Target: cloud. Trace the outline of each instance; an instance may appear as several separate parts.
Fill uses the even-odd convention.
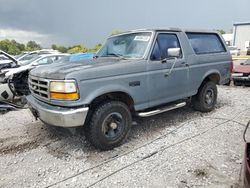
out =
[[[38,32],[30,31],[21,30],[13,29],[0,29],[0,40],[8,39],[11,40],[15,40],[18,42],[22,43],[26,43],[31,40],[33,40],[45,47],[47,47],[51,44],[53,40],[53,36],[39,33]]]
[[[41,34],[50,35],[50,39],[54,40],[56,44],[67,46],[77,44],[83,44],[89,47],[93,46],[97,43],[102,43],[107,36],[114,30],[122,30],[122,31],[141,28],[168,27],[174,27],[204,29],[223,29],[228,31],[231,29],[234,22],[246,21],[250,20],[249,8],[250,4],[250,0],[238,0],[236,4],[235,1],[221,0],[212,0],[208,1],[192,0],[187,1],[179,0],[172,1],[160,0],[149,1],[141,0],[136,1],[132,0],[121,1],[113,0],[100,1],[96,0],[29,0],[0,0],[0,28],[10,28],[13,30],[20,30],[34,32]]]

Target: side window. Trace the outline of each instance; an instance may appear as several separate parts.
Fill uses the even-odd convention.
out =
[[[44,64],[48,64],[53,63],[53,61],[49,56],[48,58],[44,58],[36,62],[40,65]]]
[[[221,40],[217,34],[209,33],[186,33],[190,43],[193,49],[196,54],[204,54],[215,53],[226,52],[226,50]]]
[[[154,46],[151,56],[151,60],[159,60],[163,59],[168,58],[168,49],[171,48],[181,48],[180,45],[179,41],[176,35],[174,34],[168,34],[160,33],[162,34],[158,34],[155,45]]]
[[[161,54],[159,46],[157,41],[156,41],[152,52],[151,55],[151,60],[154,60],[156,61],[159,60],[157,61],[161,60]]]

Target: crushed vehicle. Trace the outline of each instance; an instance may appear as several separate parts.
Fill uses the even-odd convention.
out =
[[[26,100],[25,100],[24,96],[29,94],[30,92],[28,86],[28,75],[30,70],[40,66],[51,64],[59,60],[64,57],[68,56],[68,54],[47,54],[45,55],[39,55],[24,63],[20,66],[20,64],[18,67],[2,69],[0,72],[0,101],[7,101],[11,102],[15,105],[16,100],[21,98],[23,102],[21,103],[25,104]]]
[[[208,112],[214,110],[217,99],[217,84],[226,84],[230,79],[232,63],[232,58],[224,41],[218,32],[174,29],[147,29],[128,32],[110,37],[92,60],[88,60],[71,63],[54,64],[46,67],[40,67],[31,71],[29,75],[29,87],[32,94],[27,96],[28,105],[34,116],[48,125],[64,127],[74,127],[83,126],[86,137],[97,149],[108,150],[118,146],[125,141],[131,128],[133,116],[147,117],[182,107],[191,102],[193,108],[202,112]]]
[[[235,86],[247,85],[250,86],[250,59],[247,59],[247,60],[241,63],[240,65],[236,66],[233,68],[232,79]]]

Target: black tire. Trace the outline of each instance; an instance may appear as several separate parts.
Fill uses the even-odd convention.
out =
[[[89,121],[85,126],[85,133],[86,137],[91,144],[96,148],[102,150],[109,150],[114,148],[122,144],[126,139],[129,133],[132,124],[132,120],[131,113],[127,105],[121,102],[117,101],[106,102],[101,104],[94,109]]]
[[[231,82],[230,80],[225,84],[223,85],[230,86]]]
[[[192,96],[192,105],[194,109],[203,112],[208,112],[212,111],[215,107],[215,105],[217,101],[217,87],[215,83],[211,81],[210,81],[203,83],[199,89],[197,95],[196,94],[193,98]]]
[[[235,81],[233,82],[234,84],[234,86],[239,86],[243,85],[239,82]]]

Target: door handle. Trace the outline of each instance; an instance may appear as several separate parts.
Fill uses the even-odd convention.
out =
[[[181,65],[189,66],[189,64],[185,62],[181,62]]]
[[[164,74],[164,77],[168,77],[170,74],[171,73],[167,72]]]

